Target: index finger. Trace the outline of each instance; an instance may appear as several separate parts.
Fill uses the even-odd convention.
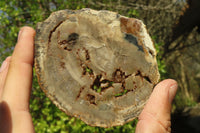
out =
[[[33,29],[29,27],[23,27],[20,31],[18,41],[15,47],[12,57],[9,67],[8,73],[3,91],[2,100],[6,101],[12,107],[17,108],[28,109],[30,93],[30,89],[32,84],[32,69],[34,53],[34,39],[35,33],[34,29]]]

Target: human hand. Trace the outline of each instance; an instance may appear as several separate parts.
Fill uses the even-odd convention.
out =
[[[165,80],[156,85],[147,103],[144,108],[139,117],[139,120],[136,127],[136,133],[170,133],[171,131],[171,105],[176,93],[178,85],[177,86],[177,82],[171,79],[166,79],[168,80]]]
[[[18,37],[18,41],[16,45],[13,53],[12,56],[7,58],[2,65],[0,71],[0,133],[34,133],[34,129],[31,116],[29,112],[29,100],[32,82],[32,72],[34,49],[34,37],[35,33],[34,29],[33,29],[29,27],[23,27],[20,31]]]
[[[8,57],[4,62],[0,70],[0,132],[5,133],[21,133],[26,132],[34,133],[34,129],[30,113],[29,112],[29,100],[31,88],[32,80],[32,70],[34,50],[34,38],[35,32],[32,28],[28,27],[24,27],[19,34],[18,41],[13,53],[12,57]],[[136,128],[136,133],[161,133],[170,132],[170,127],[171,123],[170,121],[171,103],[176,93],[177,87],[177,83],[173,80],[168,79],[161,82],[156,86],[150,98],[141,114],[140,113],[139,121]]]

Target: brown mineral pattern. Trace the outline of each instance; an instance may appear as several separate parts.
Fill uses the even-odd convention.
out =
[[[147,32],[144,24],[138,19],[125,17],[113,12],[103,10],[101,11],[97,11],[89,9],[76,10],[78,11],[66,10],[58,11],[51,14],[49,18],[37,25],[35,41],[35,66],[40,86],[49,98],[62,110],[67,114],[79,118],[91,126],[110,127],[124,124],[134,119],[139,115],[151,93],[154,86],[159,81],[159,74],[156,59],[156,52],[151,39]]]

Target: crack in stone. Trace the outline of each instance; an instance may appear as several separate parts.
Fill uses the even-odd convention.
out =
[[[97,88],[98,90],[101,86],[101,81],[100,81],[102,77],[102,75],[97,75],[92,85],[91,86],[92,89],[96,91],[97,91]]]
[[[60,65],[62,69],[66,69],[65,64],[66,63],[62,61],[61,60]]]
[[[139,76],[147,81],[151,84],[152,84],[152,82],[148,76],[144,76],[142,75],[140,70],[138,70],[136,74],[135,75],[135,76]]]
[[[93,72],[93,70],[89,67],[87,65],[83,65],[83,63],[81,66],[83,70],[82,75],[86,75],[87,72],[89,75],[94,75]]]
[[[55,32],[55,30],[65,21],[62,21],[58,23],[53,29],[54,30],[51,30],[49,35],[48,38],[48,47],[50,45],[51,39],[53,32]]]
[[[86,60],[90,60],[90,56],[88,50],[85,50],[86,54]]]
[[[113,74],[113,81],[116,83],[123,83],[127,77],[128,78],[130,75],[131,77],[131,74],[127,75],[125,75],[125,72],[121,71],[123,70],[117,69],[116,70]]]
[[[115,97],[118,97],[123,95],[131,91],[134,91],[132,90],[127,90],[125,87],[125,79],[129,77],[130,76],[131,76],[131,74],[129,75],[125,75],[125,72],[123,72],[119,69],[116,69],[116,70],[113,75],[113,80],[110,80],[106,79],[100,80],[102,79],[102,75],[97,75],[96,78],[95,78],[93,83],[90,88],[97,92],[101,95],[101,91],[102,92],[109,88],[113,86],[113,83],[122,83],[121,88],[121,92],[119,94],[115,94]],[[116,79],[116,75],[117,77],[119,79]]]
[[[79,34],[75,33],[71,33],[68,37],[67,40],[64,40],[60,41],[60,36],[60,32],[58,32],[59,34],[57,35],[58,43],[61,47],[62,48],[65,50],[71,51],[73,47],[77,42],[77,41],[79,38]]]
[[[90,104],[96,105],[95,98],[95,96],[90,94],[87,94],[86,98],[88,102],[89,100]]]
[[[82,92],[85,88],[83,87],[81,88],[80,88],[79,92],[76,98],[76,100],[78,100]]]
[[[101,92],[107,89],[112,86],[112,85],[114,82],[107,79],[105,79],[101,80],[102,76],[103,75],[97,75],[93,83],[90,88],[96,91],[97,92],[101,95]]]

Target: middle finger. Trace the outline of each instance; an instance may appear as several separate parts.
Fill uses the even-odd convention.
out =
[[[2,64],[0,71],[0,100],[1,102],[1,97],[2,95],[5,82],[7,75],[8,70],[11,58],[11,56],[9,56],[9,58],[8,56]]]

